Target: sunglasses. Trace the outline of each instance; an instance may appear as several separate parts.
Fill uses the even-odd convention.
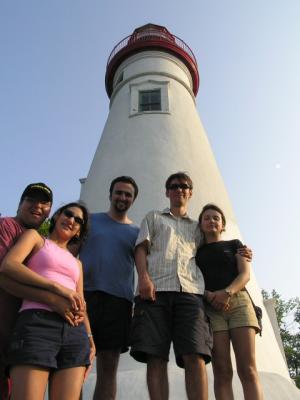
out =
[[[85,225],[84,224],[84,220],[80,217],[75,215],[74,214],[71,210],[65,209],[64,211],[63,209],[63,214],[68,218],[74,218],[75,223],[81,226]]]
[[[174,184],[176,183],[169,185],[168,189],[171,190],[175,190],[180,189],[185,190],[190,189],[190,186],[187,184],[181,183],[183,184]]]

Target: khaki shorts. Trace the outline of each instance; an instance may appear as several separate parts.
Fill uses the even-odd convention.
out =
[[[213,309],[210,305],[206,305],[206,311],[211,323],[211,325],[213,332],[228,331],[235,328],[244,327],[253,327],[257,331],[259,330],[259,326],[253,306],[247,292],[242,290],[231,297],[230,302],[230,307],[228,311],[217,311]]]

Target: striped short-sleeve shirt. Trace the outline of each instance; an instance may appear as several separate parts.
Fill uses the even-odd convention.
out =
[[[200,270],[196,265],[195,258],[197,248],[200,238],[200,234],[197,222],[193,220],[187,215],[180,217],[174,216],[168,208],[162,211],[150,211],[142,221],[139,234],[137,239],[136,246],[144,241],[148,241],[148,253],[147,257],[148,271],[151,279],[154,284],[156,291],[182,291],[187,293],[204,294],[204,281],[203,276]]]

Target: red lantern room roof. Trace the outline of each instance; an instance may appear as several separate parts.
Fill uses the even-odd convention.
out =
[[[152,24],[147,24],[143,26],[135,29],[133,33],[122,40],[114,47],[108,59],[107,64],[105,80],[106,90],[109,97],[111,96],[113,89],[113,80],[115,72],[121,63],[128,57],[141,51],[154,50],[159,50],[171,53],[178,57],[187,67],[191,74],[193,82],[193,92],[196,97],[199,86],[199,76],[196,58],[187,44],[182,40],[169,32],[165,27]]]

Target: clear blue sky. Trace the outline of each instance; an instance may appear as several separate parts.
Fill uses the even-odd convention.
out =
[[[104,86],[104,78],[107,58],[114,45],[137,27],[149,22],[163,25],[190,45],[198,60],[201,81],[197,102],[198,109],[229,192],[242,234],[255,253],[254,268],[260,286],[268,290],[274,288],[286,298],[299,295],[300,265],[299,259],[300,193],[299,185],[300,79],[300,0],[268,0],[207,2],[202,0],[141,2],[134,0],[112,1],[80,0],[22,1],[0,0],[0,83],[1,181],[0,212],[4,215],[14,215],[21,191],[29,182],[44,181],[53,188],[55,195],[54,207],[79,197],[79,178],[86,176],[106,119],[109,105]]]

